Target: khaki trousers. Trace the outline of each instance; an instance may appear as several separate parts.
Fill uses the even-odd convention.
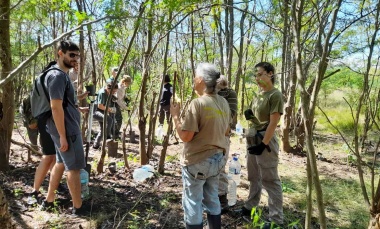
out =
[[[247,161],[248,181],[250,182],[249,195],[245,203],[244,208],[251,209],[259,205],[259,204],[263,187],[267,191],[268,195],[269,216],[269,220],[279,224],[283,224],[283,198],[281,181],[278,175],[278,164],[279,160],[278,156],[279,150],[279,145],[276,136],[273,136],[269,144],[272,152],[268,152],[266,148],[261,155],[256,155],[250,154],[247,150]],[[255,144],[254,137],[247,137],[247,148]],[[265,131],[260,132],[264,137]]]

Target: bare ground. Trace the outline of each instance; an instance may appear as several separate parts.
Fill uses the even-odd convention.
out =
[[[181,197],[182,187],[180,166],[177,159],[181,152],[182,144],[173,144],[176,140],[172,138],[167,153],[175,159],[165,163],[165,174],[161,175],[157,173],[151,178],[143,183],[134,182],[132,175],[134,169],[139,167],[139,144],[126,143],[129,159],[130,170],[125,170],[122,166],[122,155],[120,142],[117,158],[108,158],[108,162],[113,161],[119,165],[116,173],[111,173],[107,168],[107,162],[104,167],[104,173],[98,174],[94,172],[96,168],[97,160],[100,156],[100,150],[90,149],[90,161],[92,169],[90,184],[91,198],[83,203],[90,213],[84,217],[74,217],[67,213],[67,209],[71,206],[67,185],[58,194],[58,205],[55,211],[51,213],[40,210],[38,204],[28,205],[26,193],[32,190],[33,181],[35,169],[39,162],[40,156],[32,155],[32,161],[27,162],[27,150],[12,144],[12,152],[10,157],[11,171],[5,174],[0,174],[0,183],[9,201],[10,211],[13,217],[15,228],[136,228],[184,228],[183,219],[183,211],[181,205]],[[319,152],[324,156],[318,163],[321,177],[328,176],[328,177],[349,179],[355,177],[355,168],[348,166],[345,157],[330,152]],[[293,179],[305,178],[306,157],[287,154],[282,154],[279,169],[281,178],[285,184],[291,183]],[[238,188],[238,203],[232,209],[239,209],[248,195],[248,186],[244,152],[245,144],[236,137],[232,137],[230,154],[235,153],[240,154],[240,161],[243,165],[242,172],[242,181]],[[284,201],[285,225],[291,223],[294,218],[300,219],[299,229],[304,222],[304,213],[298,205],[297,200],[290,199],[284,191]],[[222,228],[247,228],[248,222],[231,210],[222,216]],[[157,168],[158,161],[162,146],[156,145],[150,164]],[[17,141],[24,141],[25,128],[21,127],[14,131],[13,138]],[[265,193],[260,206],[263,211],[262,219],[265,219],[268,212],[266,194]],[[47,177],[42,186],[42,192],[45,196],[48,184]],[[316,218],[313,218],[313,228],[319,228]],[[326,142],[333,143],[339,139],[333,138]]]

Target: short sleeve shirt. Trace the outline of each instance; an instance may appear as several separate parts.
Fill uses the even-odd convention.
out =
[[[46,78],[46,84],[49,94],[51,100],[62,100],[66,99],[68,105],[63,107],[64,113],[64,119],[66,134],[67,136],[71,136],[81,134],[80,123],[80,114],[76,106],[75,107],[76,102],[73,85],[71,83],[68,75],[58,70],[52,70],[47,73]],[[47,120],[47,130],[49,134],[59,137],[59,134],[54,123],[53,116]],[[66,98],[63,97],[66,96]]]
[[[268,126],[270,119],[270,115],[274,113],[278,113],[283,114],[283,109],[284,103],[282,94],[278,89],[274,88],[272,90],[259,94],[254,100],[251,108],[253,112],[255,117],[251,123],[251,127],[257,130],[259,130],[263,129]]]
[[[98,92],[97,95],[98,93],[96,104],[103,104],[105,106],[109,95],[108,94],[105,88],[101,88]],[[109,107],[114,107],[115,105],[115,103],[111,101]],[[103,113],[103,111],[98,109],[98,111],[102,111]]]
[[[181,159],[181,163],[184,165],[189,165],[198,163],[206,159],[216,153],[225,151],[228,143],[225,134],[229,125],[231,120],[230,109],[226,100],[222,97],[218,95],[206,95],[193,100],[190,104],[183,121],[182,130],[185,130],[195,132],[192,140],[184,143],[183,153]]]

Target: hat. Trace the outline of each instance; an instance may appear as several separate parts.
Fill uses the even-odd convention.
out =
[[[112,70],[114,72],[118,72],[119,71],[118,67],[113,67]]]

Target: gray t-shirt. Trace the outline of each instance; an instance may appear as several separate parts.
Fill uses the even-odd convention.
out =
[[[51,100],[59,99],[63,101],[67,101],[67,106],[63,106],[64,112],[64,120],[66,132],[66,136],[71,136],[81,134],[80,123],[80,113],[75,105],[76,103],[73,86],[67,74],[65,74],[58,70],[52,70],[47,73],[46,79],[46,83],[49,94]],[[52,117],[47,120],[47,130],[49,134],[59,137],[59,134],[57,130],[54,121]],[[66,100],[63,99],[66,94]]]

